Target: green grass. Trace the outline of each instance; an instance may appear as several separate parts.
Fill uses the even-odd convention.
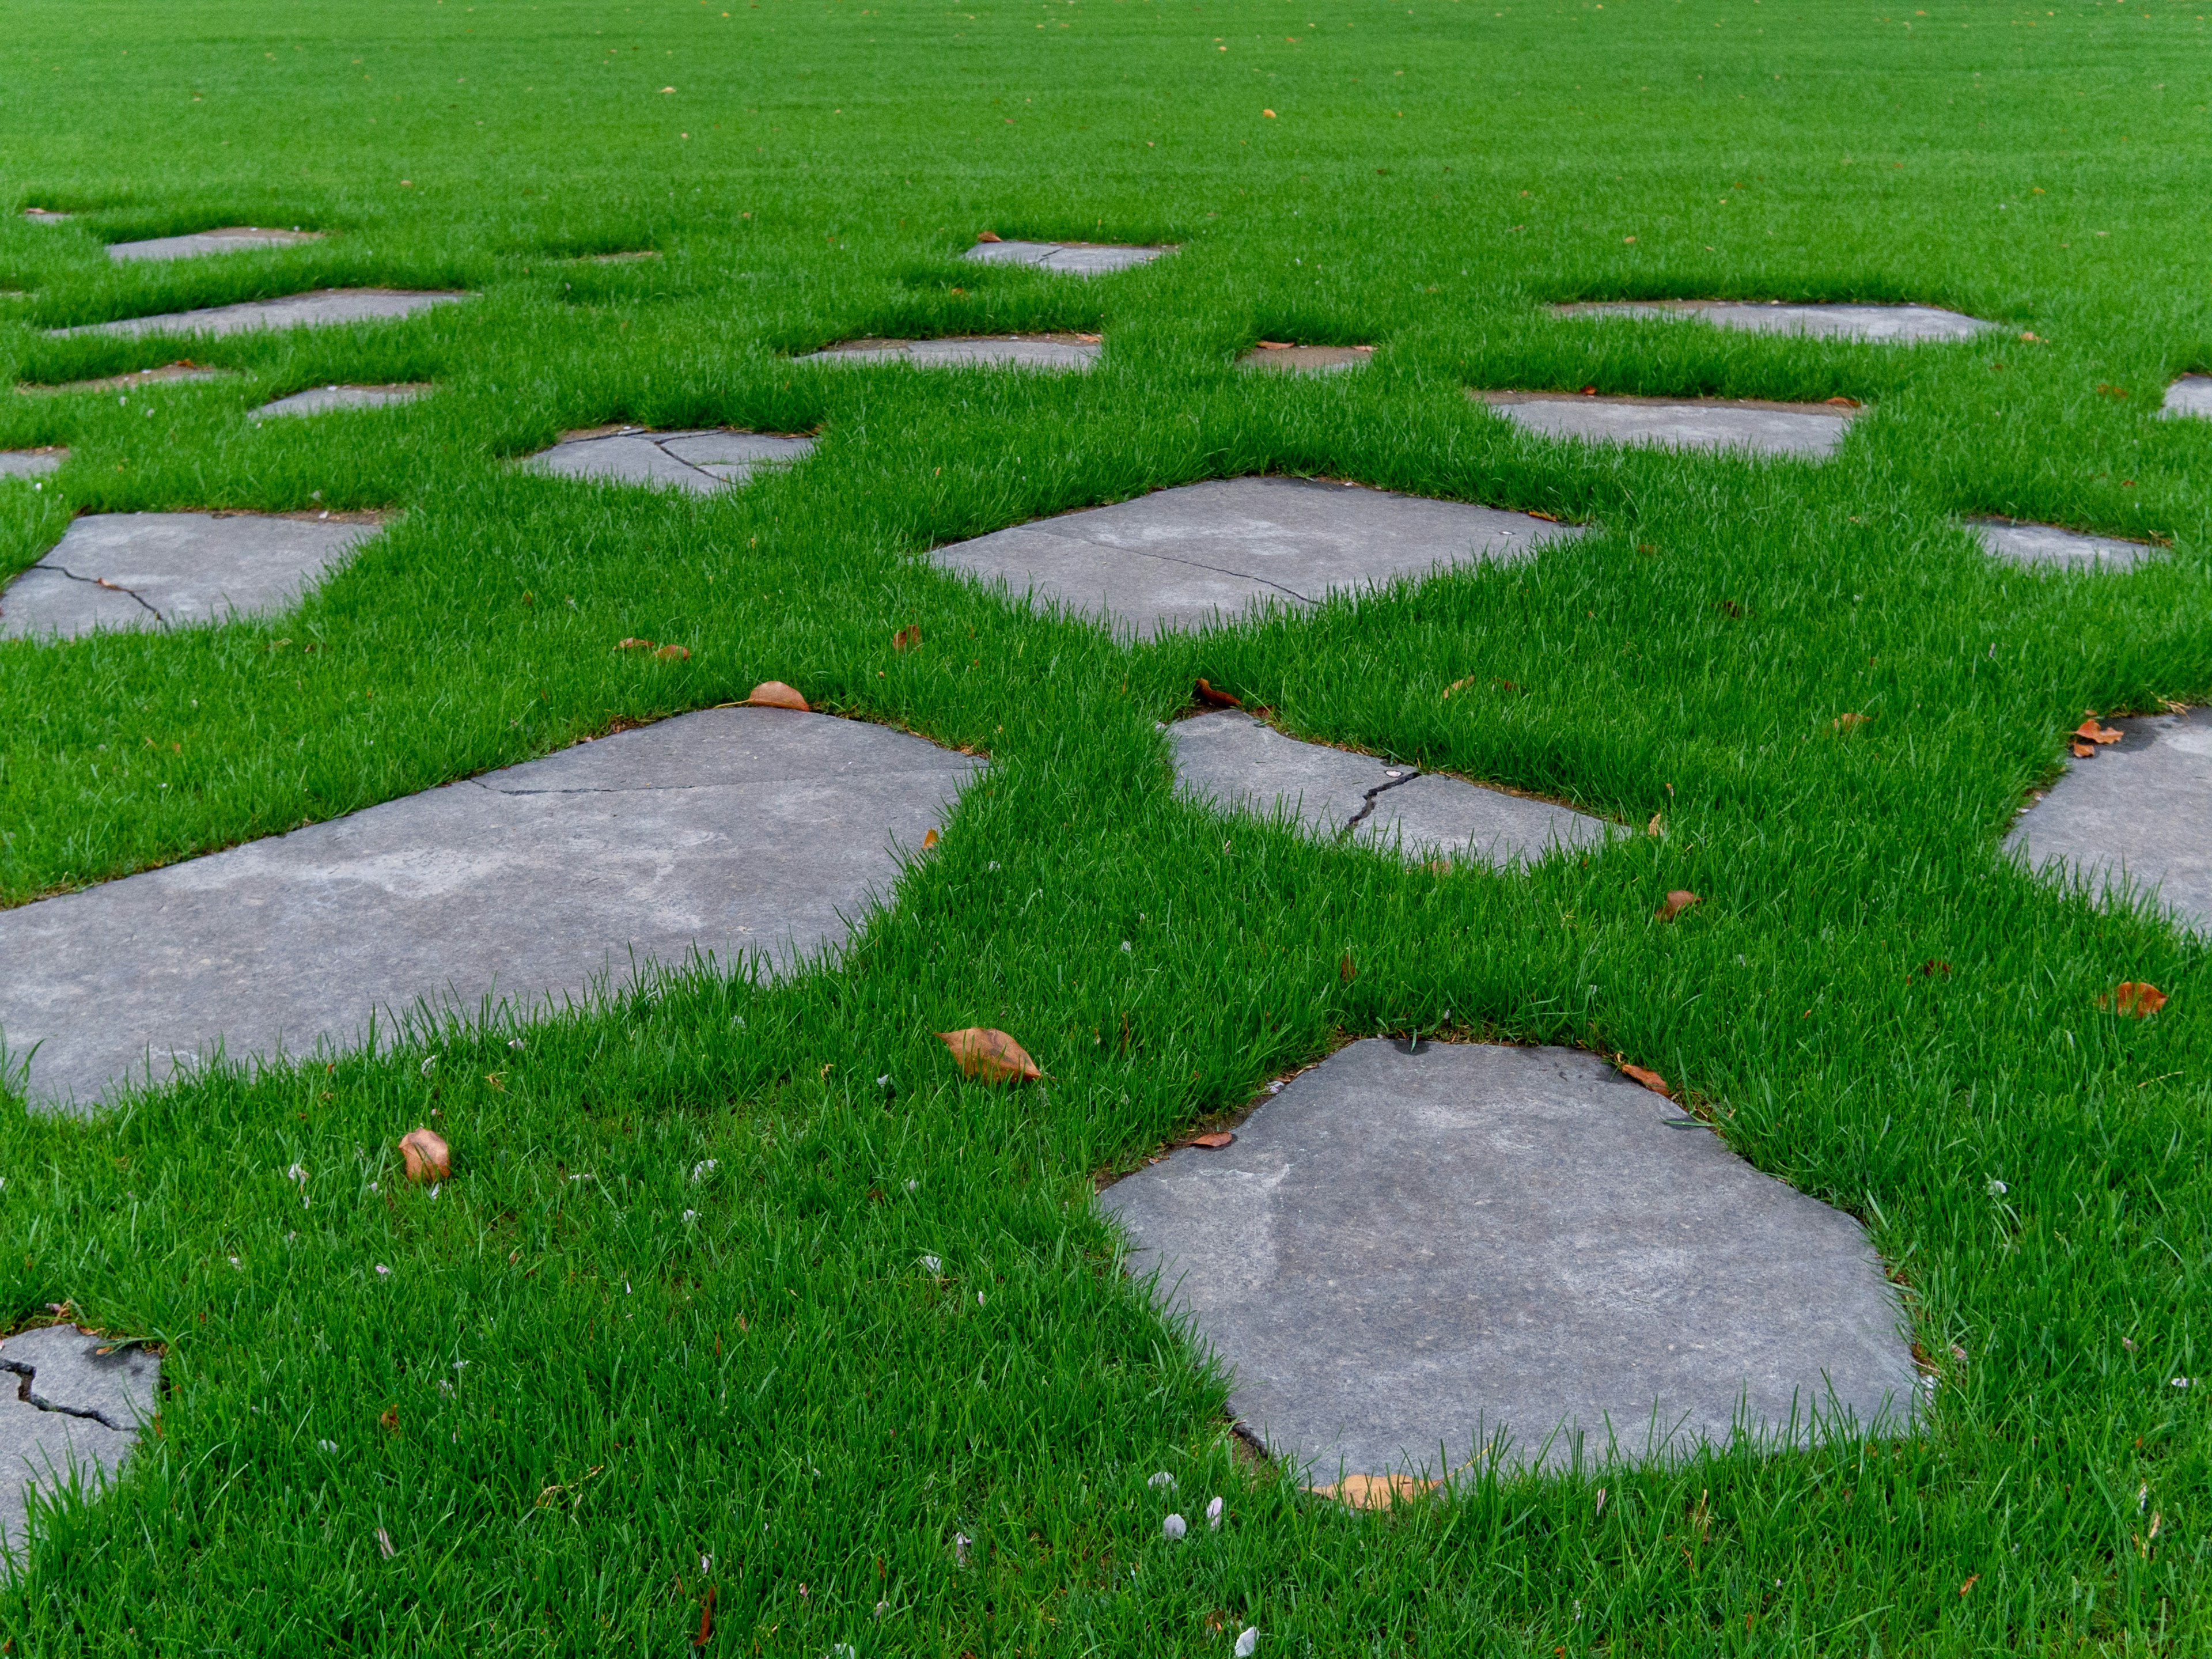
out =
[[[390,1054],[173,1087],[88,1122],[0,1110],[0,1329],[67,1297],[87,1321],[167,1343],[162,1424],[104,1502],[62,1510],[0,1596],[7,1653],[674,1651],[714,1592],[713,1652],[1220,1653],[1250,1623],[1265,1654],[2203,1652],[2212,1521],[2207,1357],[2206,948],[2161,922],[2025,878],[1997,842],[2078,720],[2212,694],[2212,427],[2151,417],[2173,374],[2212,367],[2212,39],[2192,3],[1904,7],[1741,0],[1301,9],[1271,0],[871,8],[804,3],[82,7],[19,0],[0,57],[0,204],[74,210],[72,224],[1,223],[0,349],[13,379],[50,385],[191,357],[237,371],[228,381],[0,400],[0,446],[70,445],[43,489],[0,481],[0,575],[36,560],[76,510],[397,507],[395,525],[294,614],[204,631],[0,646],[0,896],[12,904],[326,817],[784,678],[823,706],[988,751],[993,770],[843,957],[781,983],[679,972],[526,1027],[421,1027]],[[1344,1038],[1449,1022],[1462,1036],[1584,1044],[1677,1079],[1747,1158],[1868,1221],[1941,1382],[1918,1437],[1656,1470],[1480,1480],[1393,1515],[1345,1513],[1231,1452],[1222,1382],[1121,1278],[1091,1187]],[[928,545],[1170,483],[1264,471],[1327,475],[1588,520],[1598,532],[1540,558],[1125,651],[1085,623],[1024,615],[916,562]],[[1288,729],[1548,794],[1665,833],[1513,878],[1411,871],[1175,801],[1157,732],[1200,673],[1273,703]],[[1583,450],[1524,437],[1466,398],[1470,385],[1864,401],[1870,411],[1825,468]],[[567,428],[618,419],[819,432],[805,463],[705,503],[516,474],[504,464]],[[1673,295],[1931,301],[2007,325],[1975,344],[1895,350],[1549,316],[1546,301]],[[362,331],[192,343],[46,338],[42,328],[349,283],[473,289],[469,305]],[[1106,363],[1084,378],[796,367],[790,356],[838,337],[1054,328],[1103,331]],[[2029,574],[1989,562],[1955,526],[1972,512],[2166,539],[2172,556],[2123,578]],[[953,262],[980,230],[1183,245],[1174,258],[1091,284]],[[112,266],[100,242],[234,222],[325,228],[327,242],[182,266]],[[254,427],[245,410],[308,384],[421,379],[441,390],[410,407]],[[962,1083],[932,1031],[973,1023],[1014,1031],[1054,1079],[1022,1091]],[[1238,376],[1231,360],[1255,338],[1376,343],[1370,369],[1311,380]],[[396,1180],[396,1134],[436,1113],[458,1170],[435,1196]],[[1226,1494],[1229,1526],[1165,1545],[1158,1468],[1186,1511]],[[2155,1019],[2118,1022],[2095,1002],[2123,978],[2172,994]],[[680,665],[614,653],[629,634],[687,643]],[[1675,886],[1705,902],[1668,927],[1650,911]]]

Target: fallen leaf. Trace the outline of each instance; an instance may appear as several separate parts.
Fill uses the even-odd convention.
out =
[[[1260,349],[1271,350],[1292,349],[1292,343],[1261,340],[1255,343]]]
[[[1341,981],[1351,982],[1356,977],[1356,969],[1351,957],[1347,952],[1342,957],[1340,966],[1340,975]]]
[[[1837,396],[1823,400],[1826,405],[1847,408],[1856,408],[1861,406],[1857,400],[1847,397]]]
[[[1236,1138],[1233,1133],[1224,1131],[1206,1133],[1193,1137],[1188,1145],[1210,1150],[1224,1149],[1232,1144]]]
[[[1951,964],[1947,961],[1940,959],[1930,959],[1922,963],[1917,972],[1925,977],[1948,976],[1953,971]]]
[[[1241,700],[1231,693],[1212,687],[1207,680],[1201,677],[1195,681],[1194,691],[1199,700],[1212,706],[1227,708],[1241,708]]]
[[[1419,1480],[1401,1474],[1382,1476],[1351,1473],[1332,1485],[1308,1488],[1316,1495],[1330,1498],[1357,1509],[1386,1508],[1400,1499],[1423,1496],[1435,1490],[1441,1483],[1432,1480]]]
[[[1667,895],[1664,902],[1655,914],[1655,918],[1662,922],[1671,921],[1685,910],[1701,902],[1699,896],[1688,890],[1672,890]]]
[[[1669,1099],[1675,1098],[1662,1076],[1650,1070],[1631,1064],[1623,1063],[1619,1066],[1621,1073],[1644,1087]]]
[[[1103,334],[1078,332],[1074,337],[1080,343],[1091,344],[1103,343]]]
[[[785,683],[772,680],[759,684],[753,690],[746,702],[751,706],[781,708],[805,712],[810,711],[810,705],[799,691]]]
[[[2096,751],[2092,744],[2076,739],[2070,745],[2071,752],[2075,758],[2087,758],[2094,757]]]
[[[642,637],[627,637],[618,641],[616,648],[619,650],[653,650],[657,648],[657,642]]]
[[[1838,734],[1844,734],[1856,730],[1868,723],[1872,717],[1861,713],[1847,712],[1836,718],[1830,725],[1830,730]]]
[[[999,235],[989,230],[983,230],[977,234],[976,241],[982,243],[996,243],[1003,240]]]
[[[2119,1014],[2138,1018],[2148,1018],[2163,1007],[2168,1000],[2167,996],[2154,985],[2147,982],[2123,981],[2112,997]]]
[[[1276,118],[1276,112],[1271,109],[1263,109],[1261,112],[1264,118]]]
[[[447,1141],[426,1127],[418,1127],[403,1136],[398,1145],[404,1160],[406,1176],[410,1181],[444,1180],[451,1175],[451,1155]]]
[[[927,830],[922,843],[922,848],[926,851],[934,848],[939,842],[940,838],[937,830],[933,826]]]
[[[922,642],[922,635],[918,624],[900,629],[894,634],[893,641],[894,649],[902,653],[919,645]]]
[[[1039,1079],[1042,1074],[1030,1057],[1012,1036],[999,1030],[988,1028],[965,1028],[958,1030],[936,1033],[950,1048],[964,1076],[988,1082]]]
[[[1441,696],[1443,699],[1447,700],[1455,693],[1474,684],[1478,677],[1468,676],[1455,681],[1445,688]]]
[[[654,654],[659,659],[668,660],[687,660],[690,654],[687,647],[678,644],[671,644],[660,647]]]
[[[1959,1588],[1958,1594],[1962,1597],[1968,1594],[1978,1580],[1981,1575],[1978,1573],[1969,1577]]]
[[[1654,812],[1647,826],[1647,836],[1656,838],[1663,835],[1663,813]]]
[[[701,1621],[694,1643],[695,1649],[703,1648],[711,1638],[717,1592],[717,1587],[709,1585],[702,1606]]]
[[[2106,744],[2119,742],[2125,734],[2118,728],[2101,726],[2094,716],[2084,720],[2073,735],[2087,744]]]
[[[380,1425],[388,1431],[395,1434],[399,1431],[399,1414],[396,1404],[389,1407],[379,1416]]]

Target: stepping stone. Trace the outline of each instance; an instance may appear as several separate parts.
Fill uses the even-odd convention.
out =
[[[198,233],[155,239],[109,244],[108,258],[121,262],[141,260],[167,260],[287,246],[319,240],[320,233],[245,227],[229,227]]]
[[[1552,307],[1558,316],[1622,316],[1669,319],[1691,318],[1740,331],[1893,343],[1958,341],[1999,329],[2003,325],[1940,308],[1912,304],[1797,304],[1710,301],[1662,301],[1621,302],[1583,302]]]
[[[23,210],[21,217],[35,222],[58,223],[70,222],[76,216],[70,212],[52,210],[35,207],[30,207]]]
[[[234,378],[234,371],[194,364],[186,360],[161,367],[111,376],[55,385],[17,384],[17,392],[27,395],[57,395],[88,392],[127,391],[146,386],[176,380],[198,380]]]
[[[1271,818],[1287,814],[1319,839],[1353,839],[1419,861],[1441,856],[1465,856],[1502,868],[1539,857],[1556,847],[1602,846],[1613,825],[1566,807],[1287,736],[1243,713],[1224,711],[1181,720],[1168,728],[1180,792],[1215,806]]]
[[[240,514],[151,513],[88,515],[76,519],[53,550],[0,590],[0,638],[75,638],[104,629],[163,628],[214,623],[287,609],[321,575],[345,561],[358,544],[378,532],[378,523]]]
[[[98,335],[135,337],[162,333],[198,333],[222,336],[253,331],[339,325],[405,318],[432,307],[456,302],[472,296],[462,292],[360,289],[321,290],[210,308],[123,319],[48,331],[48,337]]]
[[[902,850],[916,850],[981,762],[880,726],[785,709],[738,706],[689,714],[276,836],[0,913],[0,1030],[11,1055],[29,1055],[27,1093],[36,1105],[93,1102],[129,1079],[163,1081],[220,1051],[234,1062],[356,1047],[425,1003],[474,1019],[488,998],[524,1013],[564,1006],[629,980],[634,962],[682,970],[698,954],[726,974],[751,957],[781,975],[839,945],[899,878]]]
[[[1505,419],[1540,435],[1616,444],[1683,449],[1733,450],[1754,453],[1824,459],[1838,447],[1856,411],[1817,404],[1703,398],[1681,400],[1516,391],[1483,391],[1470,393]]]
[[[1279,372],[1323,372],[1340,371],[1364,365],[1372,359],[1373,346],[1261,345],[1246,352],[1238,360],[1240,367]]]
[[[1060,334],[999,337],[959,337],[930,340],[869,340],[842,343],[798,359],[801,362],[854,363],[905,361],[920,367],[1013,367],[1080,372],[1094,367],[1103,349],[1097,339]]]
[[[310,388],[274,401],[250,412],[248,420],[313,416],[339,410],[376,409],[406,404],[428,395],[434,388],[429,383],[400,383],[386,385],[335,385]]]
[[[1510,1436],[1502,1468],[1660,1461],[1729,1441],[1738,1412],[1770,1443],[1804,1444],[1848,1411],[1856,1430],[1895,1432],[1909,1425],[1918,1382],[1897,1299],[1862,1229],[1853,1218],[1755,1170],[1670,1103],[1578,1049],[1357,1041],[1257,1107],[1227,1150],[1182,1149],[1107,1188],[1099,1202],[1128,1230],[1133,1273],[1160,1272],[1156,1290],[1233,1370],[1231,1412],[1305,1478],[1465,1470],[1497,1435]]]
[[[995,264],[1013,264],[1085,276],[1109,273],[1145,264],[1176,251],[1174,246],[1112,245],[1064,242],[1016,241],[980,241],[960,256],[967,262]]]
[[[746,480],[756,470],[791,465],[813,450],[814,440],[803,437],[780,437],[725,429],[659,432],[632,426],[569,434],[554,447],[526,459],[522,464],[532,470],[574,477],[675,487],[703,495]]]
[[[2160,413],[2164,418],[2187,417],[2212,418],[2212,375],[2192,374],[2183,376],[2169,386],[2163,400]]]
[[[1139,640],[1165,630],[1234,620],[1264,600],[1304,609],[1327,597],[1481,560],[1515,562],[1532,556],[1541,544],[1584,533],[1580,528],[1484,507],[1304,479],[1256,477],[1207,482],[1153,492],[1130,501],[1041,520],[936,550],[929,556],[941,568],[1006,585],[1010,596],[1040,608],[1055,602]]]
[[[113,1478],[142,1427],[155,1416],[160,1358],[135,1343],[116,1344],[68,1324],[25,1330],[0,1341],[0,1546],[18,1550],[27,1541],[28,1504],[33,1492],[49,1503],[75,1486],[88,1497]]]
[[[2098,745],[2094,757],[2073,761],[2049,790],[2019,816],[2007,838],[2005,847],[2035,872],[2085,878],[2101,896],[2112,898],[2129,887],[2148,890],[2185,927],[2212,937],[2212,707],[2198,707],[2179,714],[2111,719],[2106,723],[2124,733],[2118,744]]]
[[[2154,544],[2083,533],[2051,526],[1994,518],[1969,520],[1968,527],[1990,554],[2021,565],[2084,568],[2126,569],[2165,550]]]
[[[0,451],[0,477],[29,477],[40,476],[57,470],[66,462],[70,453],[65,447],[50,446],[20,451]]]

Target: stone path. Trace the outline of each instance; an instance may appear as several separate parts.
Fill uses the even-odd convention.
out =
[[[379,525],[357,520],[229,514],[161,513],[87,515],[75,520],[55,548],[0,591],[0,638],[76,638],[102,629],[177,627],[281,611],[293,605],[317,578],[345,561],[358,544],[376,533]]]
[[[2084,568],[2126,569],[2165,551],[2154,544],[2087,534],[2045,525],[1991,518],[1968,520],[1968,527],[1990,554],[2021,565]]]
[[[775,972],[836,944],[898,876],[900,849],[916,850],[981,762],[878,726],[784,709],[732,707],[689,714],[293,832],[0,913],[0,1034],[13,1057],[30,1054],[27,1092],[34,1104],[94,1102],[126,1079],[163,1080],[220,1044],[233,1060],[354,1046],[422,1001],[473,1016],[492,997],[530,1013],[586,996],[607,975],[619,987],[635,963],[683,967],[696,951],[726,971],[756,954]]]
[[[1173,246],[1017,241],[981,241],[965,251],[961,258],[969,262],[995,264],[1013,264],[1085,276],[1109,273],[1145,264],[1176,251]]]
[[[2187,417],[2212,418],[2212,375],[2190,374],[2182,377],[2169,386],[2162,401],[2161,416],[2167,418]]]
[[[1364,366],[1372,358],[1373,346],[1321,346],[1284,344],[1263,344],[1246,352],[1237,360],[1241,367],[1279,372],[1333,372]]]
[[[116,1345],[67,1324],[26,1330],[0,1341],[0,1547],[20,1549],[27,1540],[28,1501],[33,1492],[50,1501],[76,1485],[88,1495],[114,1477],[143,1425],[151,1422],[156,1412],[160,1358],[135,1344]]]
[[[1064,334],[997,337],[958,337],[930,340],[871,340],[842,343],[796,360],[805,363],[858,363],[902,361],[921,367],[1011,367],[1074,372],[1086,371],[1095,366],[1103,349],[1096,338]]]
[[[116,320],[48,331],[48,337],[98,335],[135,337],[164,333],[198,333],[222,336],[253,331],[339,325],[401,319],[436,306],[458,302],[473,296],[463,292],[360,289],[320,290],[216,307]]]
[[[1286,814],[1321,839],[1352,838],[1413,860],[1463,855],[1503,869],[1560,847],[1602,846],[1612,825],[1566,807],[1318,744],[1296,740],[1242,712],[1225,711],[1188,718],[1168,727],[1179,788],[1193,799],[1266,817]]]
[[[16,451],[0,451],[0,477],[33,477],[56,471],[67,461],[70,451],[64,447],[48,446],[33,449]]]
[[[1128,1230],[1135,1273],[1161,1269],[1160,1291],[1234,1370],[1231,1410],[1274,1453],[1303,1466],[1308,1477],[1462,1468],[1492,1435],[1511,1437],[1506,1466],[1604,1459],[1610,1436],[1627,1461],[1680,1456],[1700,1441],[1727,1442],[1739,1409],[1765,1436],[1803,1443],[1808,1417],[1844,1407],[1865,1426],[1903,1427],[1918,1385],[1896,1297],[1857,1222],[1749,1166],[1670,1103],[1577,1049],[1426,1044],[1413,1054],[1391,1040],[1356,1042],[1258,1107],[1225,1151],[1186,1148],[1107,1188],[1099,1202]]]
[[[1740,331],[1894,343],[1958,341],[2001,329],[2002,325],[1944,309],[1913,304],[1817,304],[1679,300],[1620,302],[1581,302],[1553,307],[1559,316],[1623,316],[1672,319],[1690,318]]]
[[[2198,707],[2185,714],[2109,720],[2124,735],[2119,742],[2074,762],[2046,793],[2016,819],[2005,845],[2031,868],[2054,875],[2078,875],[2106,896],[2129,884],[2155,890],[2157,900],[2186,927],[2212,937],[2212,707]]]
[[[428,382],[377,385],[334,385],[309,388],[269,403],[250,412],[248,418],[256,422],[265,418],[307,416],[340,410],[385,408],[405,404],[428,395],[435,388]]]
[[[772,436],[722,428],[661,432],[632,426],[568,434],[558,444],[524,460],[525,467],[566,477],[673,487],[703,495],[746,480],[757,470],[788,465],[811,452],[815,441],[811,438]]]
[[[161,367],[105,377],[53,385],[17,383],[16,391],[21,394],[56,396],[77,392],[134,390],[143,386],[180,380],[223,380],[235,377],[235,372],[183,361]]]
[[[1039,605],[1054,601],[1142,640],[1170,628],[1194,628],[1235,619],[1263,600],[1307,607],[1327,597],[1484,558],[1504,562],[1530,557],[1543,543],[1583,533],[1578,528],[1491,508],[1310,480],[1263,477],[1212,481],[1162,490],[1121,503],[1041,520],[937,550],[929,556],[942,568],[1006,585],[1011,598]]]
[[[167,260],[288,246],[319,240],[319,233],[246,227],[231,227],[187,234],[111,244],[107,249],[108,257],[115,261]]]
[[[1741,451],[1752,453],[1824,459],[1838,447],[1856,410],[1813,404],[1740,400],[1601,397],[1561,392],[1486,390],[1470,393],[1510,422],[1545,436],[1644,447]]]

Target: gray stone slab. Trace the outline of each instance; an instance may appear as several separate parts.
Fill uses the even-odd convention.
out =
[[[176,259],[283,246],[319,240],[319,233],[247,227],[228,227],[198,233],[110,244],[107,249],[108,258],[119,262]]]
[[[1564,316],[1619,316],[1698,319],[1721,327],[1747,332],[1893,343],[1911,343],[1966,340],[2003,325],[1944,309],[1914,304],[1810,304],[1710,301],[1659,301],[1621,302],[1588,302],[1554,306],[1554,313]]]
[[[979,242],[964,252],[962,259],[972,263],[1018,265],[1085,276],[1113,272],[1150,263],[1177,250],[1172,246],[1016,241]]]
[[[525,459],[525,467],[567,477],[673,487],[702,495],[746,480],[756,470],[788,465],[812,451],[811,438],[773,436],[726,429],[703,429],[669,432],[626,427],[613,431],[573,434],[552,447]]]
[[[159,1358],[136,1343],[114,1343],[67,1324],[27,1329],[0,1342],[0,1370],[12,1371],[22,1379],[16,1391],[39,1409],[94,1418],[114,1430],[133,1430],[154,1416],[159,1374]]]
[[[1007,367],[1080,373],[1095,366],[1103,351],[1099,343],[1063,336],[962,337],[917,341],[864,341],[842,343],[798,359],[803,362],[836,364],[902,361],[921,367]]]
[[[2185,927],[2212,937],[2212,707],[2198,707],[2179,714],[2114,719],[2104,723],[2124,732],[2118,744],[2099,745],[2093,757],[2075,760],[2048,791],[2020,815],[2007,837],[2007,848],[2034,871],[2081,878],[2106,896],[2129,889],[2148,892]]]
[[[184,361],[149,369],[56,385],[18,383],[15,390],[21,394],[55,396],[77,392],[126,392],[145,386],[180,380],[191,381],[235,378],[235,372]]]
[[[1249,715],[1226,710],[1186,719],[1168,728],[1180,790],[1224,809],[1293,819],[1323,839],[1349,836],[1414,860],[1460,856],[1504,868],[1560,847],[1602,846],[1612,828],[1607,822],[1549,801],[1520,796],[1368,756],[1290,738]]]
[[[29,207],[23,210],[22,217],[31,222],[52,224],[68,222],[74,219],[75,216],[70,212],[48,210],[36,207]]]
[[[881,726],[793,710],[735,707],[692,713],[295,831],[0,913],[0,1036],[14,1060],[28,1055],[27,1093],[38,1106],[97,1101],[131,1079],[163,1081],[217,1051],[236,1062],[356,1047],[422,1005],[476,1017],[488,1000],[527,1013],[629,981],[634,964],[682,968],[697,953],[727,971],[747,958],[777,974],[842,941],[899,876],[901,849],[915,850],[981,762]]]
[[[1990,554],[2023,566],[2082,568],[2126,569],[2165,551],[2154,544],[2084,533],[2046,525],[1992,518],[1968,520],[1968,527]]]
[[[2212,375],[2191,374],[2183,376],[2169,386],[2162,401],[2160,416],[2167,418],[2184,417],[2212,418]]]
[[[1238,362],[1243,368],[1281,373],[1318,373],[1340,372],[1365,365],[1372,358],[1373,346],[1274,345],[1256,347],[1243,355]]]
[[[1233,619],[1264,600],[1304,608],[1328,596],[1480,560],[1511,562],[1532,556],[1542,544],[1583,533],[1577,528],[1492,508],[1311,480],[1258,477],[1208,482],[1162,490],[1117,504],[1043,519],[934,550],[930,557],[943,568],[1006,585],[1011,598],[1063,604],[1137,638]]]
[[[33,1491],[49,1502],[72,1491],[90,1497],[117,1474],[141,1426],[154,1418],[160,1360],[135,1344],[120,1345],[65,1325],[23,1331],[0,1342],[0,1549],[18,1550],[27,1542],[29,1499]]]
[[[344,562],[357,544],[377,532],[376,523],[240,514],[162,513],[88,515],[75,520],[55,548],[0,591],[0,639],[33,636],[72,638],[105,629],[149,629],[220,622],[288,608],[323,574]]]
[[[1626,445],[1685,449],[1735,450],[1753,453],[1824,459],[1839,446],[1856,410],[1753,400],[1670,399],[1485,390],[1474,394],[1503,417],[1544,436]]]
[[[312,387],[271,402],[251,411],[247,418],[255,421],[275,417],[301,417],[343,410],[378,409],[407,404],[428,395],[434,388],[428,383],[399,383],[383,385],[336,385]]]
[[[1159,1292],[1233,1371],[1231,1409],[1266,1445],[1315,1478],[1465,1469],[1496,1435],[1510,1436],[1504,1467],[1678,1458],[1703,1443],[1726,1443],[1740,1421],[1767,1443],[1806,1443],[1820,1429],[1899,1430],[1909,1425],[1918,1384],[1897,1301],[1857,1222],[1751,1167],[1667,1101],[1581,1050],[1368,1041],[1356,1042],[1259,1106],[1225,1150],[1181,1150],[1106,1189],[1099,1202],[1127,1229],[1134,1272],[1160,1271]]]
[[[0,477],[33,477],[56,471],[67,461],[70,451],[64,447],[52,446],[21,451],[0,451]]]
[[[463,292],[359,289],[320,290],[222,307],[129,319],[48,331],[49,338],[94,334],[133,337],[163,333],[194,333],[219,336],[256,331],[342,325],[403,319],[437,306],[461,301],[473,296]]]

